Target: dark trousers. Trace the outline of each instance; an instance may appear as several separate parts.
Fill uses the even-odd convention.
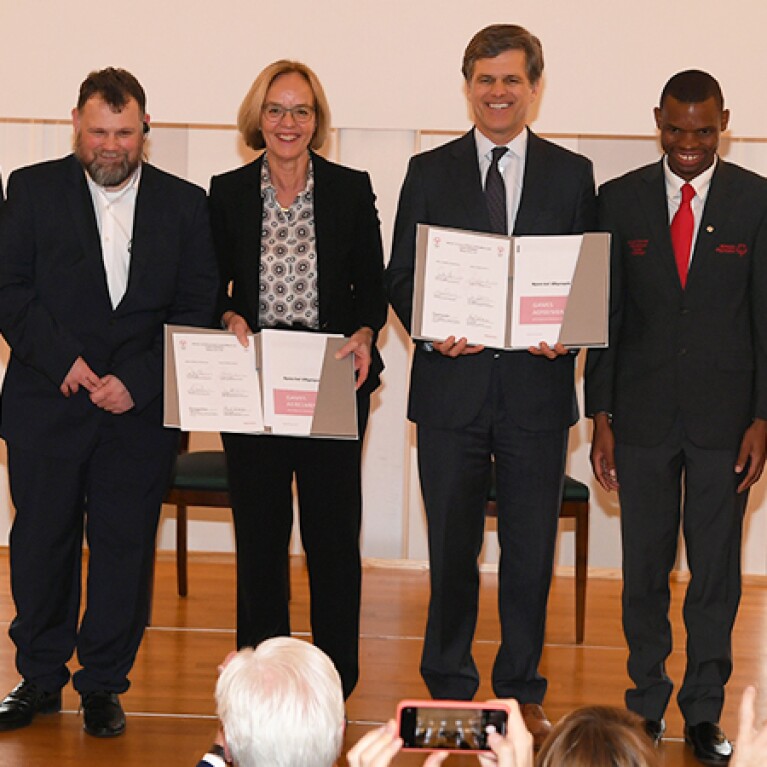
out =
[[[359,545],[362,505],[360,471],[362,438],[367,419],[368,397],[359,397],[360,440],[343,440],[222,434],[227,459],[237,552],[237,647],[255,646],[267,638],[290,634],[288,587],[288,558],[293,519],[292,481],[295,476],[298,497],[301,540],[306,555],[311,601],[310,611],[313,642],[332,659],[341,677],[345,698],[351,694],[360,675],[358,659],[361,568]]]
[[[69,673],[66,665],[75,650],[82,668],[75,673],[73,683],[79,693],[101,690],[122,693],[130,686],[127,677],[135,659],[148,617],[150,581],[153,570],[156,531],[162,499],[166,491],[177,442],[177,433],[155,428],[151,445],[105,424],[89,456],[76,461],[65,456],[50,457],[8,445],[10,485],[16,513],[10,536],[11,585],[17,613],[8,631],[17,648],[16,665],[21,676],[52,692],[67,684]],[[89,547],[86,608],[79,622],[83,531]]]
[[[675,562],[681,520],[691,578],[685,596],[683,613],[687,634],[687,665],[684,679],[678,694],[678,703],[688,725],[719,720],[724,698],[724,688],[732,669],[731,634],[741,594],[740,569],[741,531],[748,493],[736,494],[739,477],[734,472],[738,446],[725,450],[700,449],[688,440],[680,423],[660,445],[650,448],[622,444],[616,445],[616,465],[620,486],[624,584],[623,597],[623,625],[629,648],[628,670],[635,687],[626,692],[627,707],[648,719],[659,720],[663,715],[674,687],[666,672],[665,661],[672,649],[672,634],[668,616],[670,598],[669,575]]]
[[[479,675],[471,650],[477,617],[479,580],[478,559],[484,535],[485,513],[492,458],[496,465],[498,528],[500,551],[498,600],[501,626],[501,643],[492,672],[493,690],[500,697],[513,697],[523,702],[542,702],[547,682],[537,671],[543,645],[547,601],[551,578],[565,463],[567,431],[531,432],[519,428],[505,413],[504,393],[495,379],[490,399],[471,426],[458,430],[418,426],[419,471],[428,524],[431,595],[420,671],[433,698],[472,699],[479,685]]]

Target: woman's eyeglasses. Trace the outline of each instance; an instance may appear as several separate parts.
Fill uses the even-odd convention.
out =
[[[286,114],[290,114],[294,121],[299,124],[304,124],[308,122],[313,118],[315,111],[313,107],[306,105],[299,105],[292,107],[286,107],[276,103],[268,103],[263,106],[262,111],[264,118],[270,122],[276,123],[282,120]]]

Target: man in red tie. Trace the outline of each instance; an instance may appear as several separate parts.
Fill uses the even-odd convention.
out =
[[[663,718],[673,687],[664,664],[672,649],[668,578],[675,561],[681,522],[691,576],[683,608],[687,637],[687,666],[677,700],[685,720],[685,738],[702,762],[726,764],[733,749],[718,725],[731,668],[731,634],[740,596],[740,556],[742,523],[749,488],[758,480],[764,467],[767,432],[767,180],[717,157],[718,142],[729,121],[718,82],[706,73],[694,70],[678,73],[665,85],[655,117],[665,155],[662,160],[603,185],[599,197],[600,228],[612,233],[610,348],[589,352],[586,374],[586,410],[595,422],[590,460],[601,487],[619,492],[623,546],[623,624],[629,648],[628,670],[634,686],[626,692],[626,705],[645,718],[650,736],[659,741],[665,728]]]

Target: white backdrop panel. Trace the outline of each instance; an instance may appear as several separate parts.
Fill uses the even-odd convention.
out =
[[[522,23],[542,39],[547,64],[537,129],[544,132],[635,135],[652,133],[651,109],[665,80],[677,70],[693,67],[709,69],[720,79],[733,110],[732,132],[739,136],[763,136],[767,122],[767,100],[753,97],[754,78],[766,70],[767,54],[761,37],[767,24],[767,4],[753,0],[731,0],[725,6],[713,0],[700,0],[693,6],[661,0],[518,1],[412,0],[294,0],[290,5],[270,0],[134,0],[128,5],[107,0],[97,5],[79,0],[0,0],[0,117],[61,118],[69,114],[80,82],[89,70],[115,64],[132,70],[148,89],[150,115],[165,122],[231,124],[251,80],[264,65],[277,58],[292,57],[307,61],[318,73],[330,96],[334,125],[355,128],[423,128],[460,130],[468,125],[460,72],[461,53],[472,34],[488,23],[502,22]]]

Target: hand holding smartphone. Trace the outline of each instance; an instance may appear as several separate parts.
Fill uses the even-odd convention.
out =
[[[504,736],[507,731],[510,709],[502,702],[483,702],[436,700],[403,700],[398,704],[397,715],[398,733],[403,742],[403,750],[420,750],[468,753],[485,753],[490,750],[487,741],[487,733],[494,731]]]

